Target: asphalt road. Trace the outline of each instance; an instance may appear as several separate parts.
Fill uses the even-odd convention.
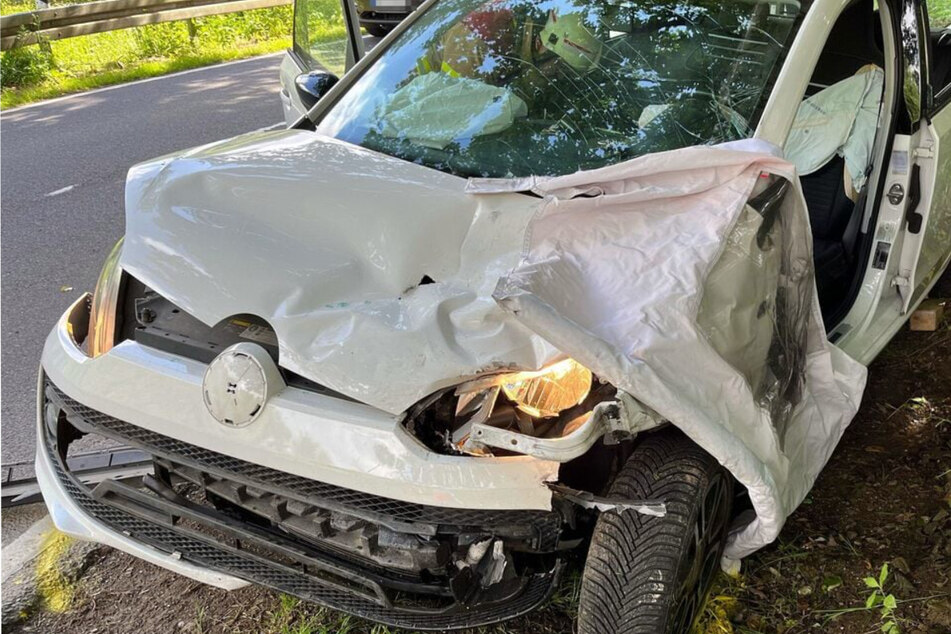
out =
[[[93,288],[104,256],[124,231],[123,185],[129,166],[153,157],[282,122],[278,71],[281,57],[274,55],[216,66],[74,96],[6,112],[0,118],[2,161],[0,168],[0,229],[2,236],[0,292],[4,301],[0,326],[2,463],[31,460],[34,449],[35,384],[38,364],[45,336],[65,308],[85,291]]]

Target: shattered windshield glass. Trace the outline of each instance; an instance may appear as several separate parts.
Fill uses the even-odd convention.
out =
[[[371,65],[319,122],[317,132],[460,176],[505,177],[564,174],[611,164],[648,153],[749,137],[806,6],[798,1],[760,2],[753,0],[691,0],[674,2],[586,0],[443,0],[420,17]]]

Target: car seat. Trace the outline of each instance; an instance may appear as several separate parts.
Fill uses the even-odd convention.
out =
[[[849,290],[854,264],[853,252],[862,213],[856,213],[858,205],[849,198],[844,185],[845,160],[836,155],[826,165],[809,175],[800,178],[812,228],[816,284],[824,318],[836,308],[840,300]],[[858,201],[865,201],[861,196]]]
[[[810,97],[810,101],[826,98],[844,99],[835,106],[825,102],[821,107],[815,104],[805,111],[804,123],[797,138],[791,134],[787,144],[787,155],[804,175],[800,178],[812,228],[816,282],[820,305],[825,319],[833,315],[846,297],[850,288],[856,264],[855,252],[868,186],[865,181],[871,165],[883,77],[881,70],[871,66],[860,69],[852,78],[865,74],[865,80],[870,82],[872,72],[878,73],[876,83],[867,84],[869,92],[863,96],[858,116],[864,117],[860,126],[855,118],[847,129],[841,122],[832,124],[822,141],[816,142],[826,131],[821,118],[815,120],[816,114],[848,118],[847,107],[855,97],[854,90],[863,86],[851,78],[839,82],[826,91]],[[840,137],[833,133],[847,131],[848,135],[832,155],[833,145]],[[826,151],[832,156],[825,160]]]

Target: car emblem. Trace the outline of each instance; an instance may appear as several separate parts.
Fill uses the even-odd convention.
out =
[[[282,375],[268,352],[257,344],[242,342],[229,347],[214,359],[208,367],[204,375],[202,388],[203,400],[208,411],[218,422],[230,427],[243,427],[253,422],[263,411],[268,400],[286,387]]]

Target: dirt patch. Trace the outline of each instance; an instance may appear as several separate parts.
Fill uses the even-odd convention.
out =
[[[385,634],[396,630],[306,604],[286,595],[282,596],[263,588],[251,587],[231,592],[224,591],[200,584],[117,551],[109,549],[94,570],[88,573],[70,611],[63,613],[42,612],[10,631],[49,634],[143,634],[174,632],[197,634],[218,633],[240,634],[255,633],[292,634]],[[575,614],[579,576],[572,572],[549,604],[528,617],[509,622],[497,628],[485,628],[482,632],[514,632],[533,634],[569,631]]]
[[[883,564],[890,564],[884,592],[896,597],[896,622],[904,632],[951,633],[951,382],[951,326],[934,333],[902,332],[872,365],[863,405],[805,503],[791,517],[777,542],[745,563],[742,580],[723,584],[721,596],[737,598],[732,610],[737,631],[792,633],[810,631],[860,633],[880,630],[882,609],[862,609],[872,591],[862,579],[879,576]]]
[[[882,597],[891,595],[895,602],[894,619],[901,632],[944,634],[951,632],[951,324],[934,333],[902,332],[872,366],[863,406],[804,505],[791,517],[777,542],[746,561],[740,580],[723,578],[709,604],[704,634],[837,632],[859,634],[881,631],[882,605],[864,609],[872,590],[862,579],[879,576],[883,563],[890,563]],[[203,586],[111,550],[77,589],[71,609],[62,614],[40,613],[18,628],[22,632],[131,634],[163,632],[386,633],[388,629],[300,603],[256,587],[230,593]],[[575,614],[580,565],[577,561],[555,598],[536,613],[483,632],[570,632]]]

